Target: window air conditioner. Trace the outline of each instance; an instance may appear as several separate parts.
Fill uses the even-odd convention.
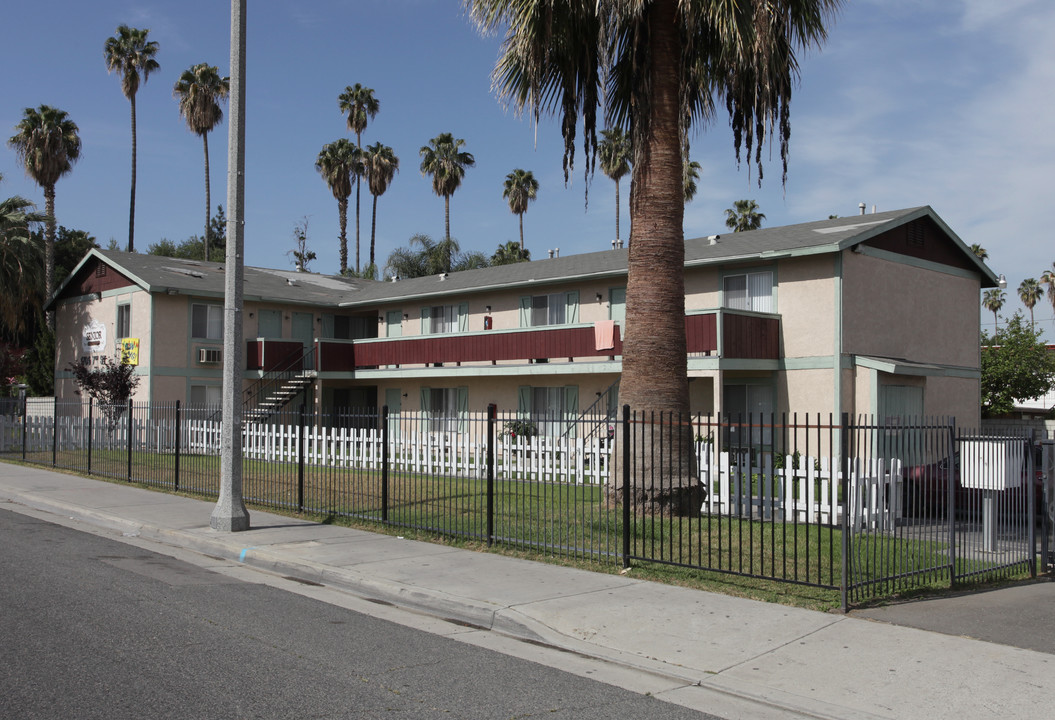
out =
[[[222,360],[222,350],[218,348],[199,348],[199,363],[220,363]]]

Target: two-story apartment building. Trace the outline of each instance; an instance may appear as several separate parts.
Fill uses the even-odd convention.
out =
[[[700,413],[779,412],[952,415],[971,425],[979,418],[979,290],[996,286],[997,279],[929,206],[688,240],[685,248],[686,326],[691,409]],[[276,374],[296,378],[305,389],[300,398],[318,408],[388,406],[392,412],[418,410],[457,418],[491,405],[525,414],[574,417],[594,405],[615,406],[620,371],[628,250],[612,250],[419,278],[374,281],[247,267],[244,287],[245,387],[250,404],[266,400]],[[121,340],[138,348],[139,402],[218,403],[221,383],[223,266],[216,264],[93,249],[50,302],[57,313],[57,396],[71,398],[76,391],[66,366],[79,358],[114,354]]]

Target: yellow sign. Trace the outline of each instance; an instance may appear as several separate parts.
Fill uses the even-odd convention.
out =
[[[139,352],[140,340],[137,338],[126,338],[121,340],[121,363],[136,366],[139,364]]]

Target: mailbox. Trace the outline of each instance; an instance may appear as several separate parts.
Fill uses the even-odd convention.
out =
[[[1027,464],[1025,455],[1026,443],[1022,438],[982,438],[961,440],[961,483],[964,488],[998,491],[1021,487]]]

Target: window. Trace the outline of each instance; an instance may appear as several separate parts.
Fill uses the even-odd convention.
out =
[[[773,273],[769,271],[724,276],[724,306],[728,308],[761,312],[773,312],[772,292],[773,288]]]
[[[723,412],[729,424],[726,430],[724,441],[727,447],[767,447],[772,445],[772,430],[770,423],[774,409],[773,396],[773,389],[770,385],[750,384],[729,384],[724,387],[724,403]]]
[[[429,432],[458,432],[467,430],[468,398],[468,387],[448,388],[437,388],[421,387],[421,406],[427,418]]]
[[[216,305],[193,304],[192,309],[192,337],[219,341],[223,339],[223,307]]]
[[[130,337],[130,324],[131,306],[128,304],[122,304],[117,306],[116,338],[120,339]]]
[[[565,292],[533,296],[522,296],[520,306],[520,321],[521,327],[542,327],[552,325],[570,324],[578,322],[578,291]]]
[[[444,305],[421,308],[421,334],[438,334],[468,331],[468,303],[464,303],[457,305]]]
[[[219,406],[222,401],[222,386],[216,385],[192,385],[190,388],[190,404],[196,406]]]
[[[540,436],[557,437],[564,435],[575,436],[575,421],[578,416],[578,386],[548,387],[535,387],[523,386],[518,389],[518,414],[523,419],[528,419],[533,422]]]

